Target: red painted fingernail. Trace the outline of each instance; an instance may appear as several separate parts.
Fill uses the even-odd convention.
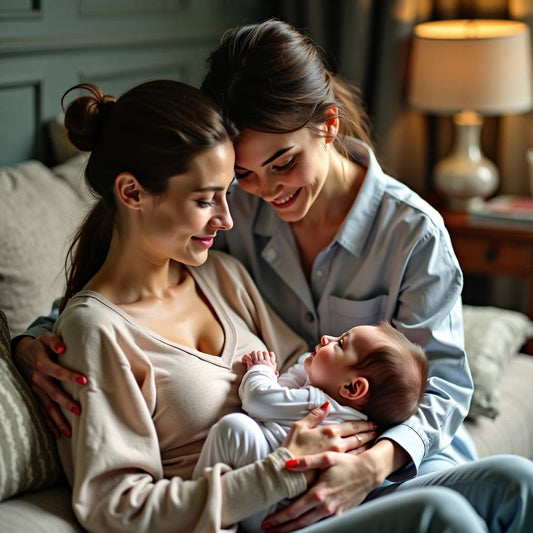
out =
[[[261,525],[261,529],[265,529],[264,530],[268,529],[272,527],[272,524],[268,522],[266,522]]]
[[[88,382],[86,377],[80,376],[76,378],[76,382],[79,384],[84,385]]]
[[[324,410],[329,406],[330,402],[328,401],[325,402],[319,407]]]
[[[286,469],[287,468],[293,468],[297,466],[298,466],[298,460],[296,459],[290,459],[285,462]]]
[[[79,416],[81,413],[81,409],[77,406],[73,406],[70,410],[74,415]]]
[[[71,430],[67,428],[63,430],[64,435],[68,438],[72,437]]]
[[[54,349],[57,354],[61,354],[64,353],[65,349],[65,345],[61,343],[57,343],[54,348]]]

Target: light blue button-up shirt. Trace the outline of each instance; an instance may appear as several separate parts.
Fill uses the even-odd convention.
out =
[[[280,219],[267,203],[235,186],[228,197],[234,222],[234,229],[219,234],[217,247],[225,249],[244,263],[267,301],[284,320],[313,347],[323,334],[338,335],[357,324],[375,324],[382,320],[389,321],[410,339],[424,347],[429,361],[429,381],[424,401],[418,413],[403,424],[387,431],[384,435],[400,444],[411,456],[413,463],[396,478],[402,479],[414,475],[423,459],[445,448],[453,455],[452,439],[467,413],[473,386],[464,350],[461,296],[463,277],[440,214],[406,186],[384,173],[371,150],[365,144],[354,141],[350,147],[352,158],[367,169],[363,185],[347,217],[332,243],[317,256],[308,280],[301,268],[297,246],[290,225]]]

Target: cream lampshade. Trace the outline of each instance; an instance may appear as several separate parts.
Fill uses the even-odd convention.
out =
[[[481,137],[482,115],[497,115],[526,112],[533,107],[532,60],[529,27],[522,22],[507,20],[475,20],[448,20],[423,23],[415,26],[412,52],[410,86],[410,102],[415,108],[436,114],[452,114],[455,127],[455,145],[451,154],[436,165],[433,178],[436,189],[448,198],[451,209],[464,210],[494,193],[499,183],[498,171],[494,163],[483,155],[480,142]]]

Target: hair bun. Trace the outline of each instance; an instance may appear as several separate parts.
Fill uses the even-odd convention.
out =
[[[111,95],[103,95],[101,99],[98,103],[99,111],[103,113],[109,112],[112,106],[116,103],[116,98]]]
[[[69,139],[77,149],[84,151],[92,151],[97,143],[103,126],[108,119],[111,109],[117,100],[111,95],[107,95],[102,92],[100,88],[90,83],[84,83],[71,88],[63,95],[62,104],[66,95],[73,90],[77,89],[81,89],[90,93],[89,95],[81,96],[73,100],[67,107],[65,113],[65,126],[67,130]]]

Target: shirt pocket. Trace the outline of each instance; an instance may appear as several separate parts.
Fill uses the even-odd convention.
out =
[[[331,295],[329,298],[329,321],[332,331],[326,333],[337,336],[357,325],[375,325],[385,318],[385,312],[387,300],[387,295],[382,295],[366,300],[352,300]]]

